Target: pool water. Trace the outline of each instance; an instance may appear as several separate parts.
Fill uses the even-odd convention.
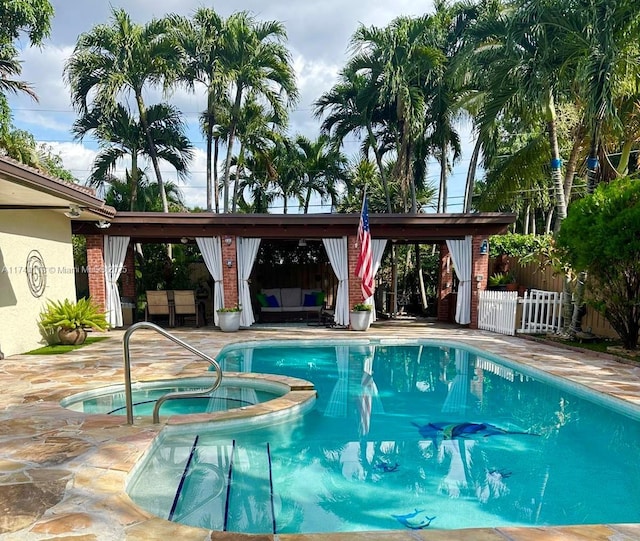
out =
[[[160,413],[163,416],[209,413],[253,405],[271,400],[283,394],[281,390],[262,385],[262,389],[256,388],[257,382],[232,382],[227,378],[217,390],[205,397],[190,397],[168,400],[161,406]],[[168,393],[181,392],[205,391],[213,386],[214,378],[189,378],[182,380],[136,383],[132,387],[133,416],[151,416],[157,400]],[[77,394],[63,400],[62,405],[69,409],[89,414],[126,415],[126,399],[123,385],[115,385]]]
[[[554,385],[536,373],[520,371],[491,355],[452,344],[416,343],[364,344],[285,342],[226,348],[218,358],[224,370],[244,370],[288,375],[313,381],[319,393],[315,409],[293,420],[267,427],[220,430],[168,431],[129,482],[128,493],[137,504],[161,517],[194,526],[245,533],[298,533],[412,529],[447,529],[481,527],[640,522],[640,414],[631,408],[615,412],[603,399],[568,385]]]

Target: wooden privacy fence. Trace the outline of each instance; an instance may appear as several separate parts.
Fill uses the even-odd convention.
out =
[[[530,290],[521,298],[517,297],[517,292],[488,290],[479,292],[479,305],[478,328],[502,334],[513,335],[517,332],[522,333],[546,333],[559,331],[562,325],[561,311],[562,307],[562,293],[538,290]]]

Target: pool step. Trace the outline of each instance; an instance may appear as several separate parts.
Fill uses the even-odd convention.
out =
[[[269,532],[276,533],[272,489],[270,451],[269,443],[264,446],[236,446],[234,450],[228,495],[229,504],[226,511],[225,530],[247,533],[260,533]]]
[[[186,462],[181,480],[178,484],[175,494],[173,507],[169,514],[169,520],[195,526],[222,530],[224,526],[228,479],[229,472],[231,468],[234,442],[225,442],[218,445],[198,445],[198,438],[195,439],[190,458]]]

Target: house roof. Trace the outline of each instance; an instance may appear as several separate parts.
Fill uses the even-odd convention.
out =
[[[93,227],[80,221],[73,222],[73,232],[79,234],[102,234],[128,236],[135,242],[176,242],[183,238],[192,239],[198,236],[221,236],[228,235],[269,239],[316,239],[356,234],[360,216],[356,213],[347,214],[217,214],[209,212],[195,213],[122,212],[118,211],[107,230],[98,231]],[[462,238],[466,235],[484,235],[503,234],[516,218],[515,214],[497,213],[475,213],[471,214],[370,214],[369,218],[371,233],[374,238],[384,238],[402,242],[435,242]]]
[[[61,212],[69,211],[71,205],[79,211],[77,218],[94,222],[97,220],[110,219],[116,214],[116,210],[97,197],[93,189],[47,175],[36,169],[4,156],[0,156],[0,209],[17,210],[25,210],[48,209]]]

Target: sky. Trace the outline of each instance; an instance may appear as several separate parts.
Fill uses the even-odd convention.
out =
[[[129,0],[120,3],[98,0],[50,0],[55,10],[50,38],[46,39],[42,47],[29,47],[25,39],[20,57],[23,70],[20,79],[31,83],[40,100],[36,103],[26,96],[8,96],[15,127],[31,132],[39,142],[48,144],[54,153],[60,155],[66,168],[82,182],[88,177],[96,154],[97,144],[88,136],[81,142],[74,140],[70,129],[77,116],[71,107],[69,90],[65,85],[62,75],[65,63],[72,53],[79,34],[91,30],[96,24],[110,23],[111,7],[125,9],[134,21],[142,24],[171,12],[189,16],[201,5],[211,7],[224,17],[238,11],[250,11],[258,20],[283,22],[286,30],[301,99],[290,117],[289,135],[302,134],[314,140],[319,135],[320,121],[313,116],[313,103],[337,82],[337,75],[348,59],[350,38],[360,25],[383,27],[400,15],[414,16],[432,12],[432,0],[360,0],[356,3],[342,0],[324,0],[320,2],[304,0],[242,0],[205,4],[200,0]],[[205,180],[205,141],[198,128],[198,114],[206,105],[204,93],[189,94],[184,91],[176,91],[166,99],[183,113],[188,126],[187,134],[196,149],[190,176],[184,181],[177,179],[175,171],[165,164],[162,168],[164,179],[178,182],[188,206],[206,207]],[[461,212],[465,178],[472,145],[467,125],[460,125],[464,155],[449,180],[448,212]],[[439,167],[435,163],[429,166],[428,177],[437,187]],[[355,141],[344,149],[349,159],[355,156],[357,148]],[[147,103],[158,103],[162,98],[161,93],[149,97]],[[317,202],[310,212],[329,212]]]

